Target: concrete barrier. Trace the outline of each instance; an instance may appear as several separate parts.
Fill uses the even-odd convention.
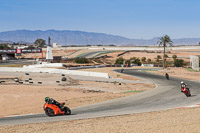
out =
[[[23,68],[41,68],[46,67],[44,68],[49,67],[63,67],[63,64],[61,63],[52,63],[42,62],[42,64],[28,65],[24,65]]]
[[[26,67],[28,68],[24,67],[26,68],[10,67],[1,67],[0,72],[27,72],[25,73],[30,72],[36,72],[40,73],[38,72],[47,73],[54,73],[61,74],[76,75],[85,76],[100,77],[109,78],[109,77],[108,73],[92,72],[81,71],[73,70],[65,70],[61,69],[49,68],[30,68]]]
[[[145,67],[154,67],[154,64],[143,64],[140,66]]]
[[[94,66],[87,66],[73,67],[69,67],[69,70],[73,70],[82,69],[95,68],[99,68],[106,67],[106,65],[96,65]]]

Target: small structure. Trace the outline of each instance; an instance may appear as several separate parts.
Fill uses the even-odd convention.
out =
[[[4,54],[2,56],[2,60],[4,61],[9,60],[9,59],[8,55]]]
[[[53,61],[52,47],[51,46],[50,40],[51,40],[49,36],[48,39],[48,43],[46,55],[46,60],[49,62]]]
[[[191,55],[190,58],[190,65],[192,68],[193,69],[197,71],[199,71],[199,58],[200,57]]]
[[[53,48],[61,47],[63,45],[60,45],[55,42],[53,42]]]
[[[52,48],[49,46],[47,46],[46,59],[48,61],[52,61],[53,59]]]

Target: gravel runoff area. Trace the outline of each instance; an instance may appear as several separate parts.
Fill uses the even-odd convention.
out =
[[[95,78],[94,77],[88,81],[89,77],[81,77],[85,79],[84,80],[74,79],[77,76],[69,76],[61,74],[39,73],[23,73],[15,72],[17,73],[7,72],[0,72],[0,90],[1,96],[0,100],[1,104],[0,113],[0,117],[15,115],[17,115],[43,113],[44,98],[47,96],[51,97],[61,102],[66,102],[66,105],[71,108],[80,106],[90,104],[96,103],[108,100],[122,97],[130,95],[144,91],[148,89],[151,89],[155,87],[155,85],[150,83],[137,83],[137,81],[133,83],[129,83],[125,82],[126,80],[118,80],[123,82],[114,81],[111,82],[100,80],[89,81]],[[66,78],[66,81],[62,81],[63,78]],[[18,82],[15,81],[17,78]],[[78,78],[81,78],[79,75]],[[127,80],[128,81],[132,80]]]
[[[0,127],[0,131],[3,133],[15,133],[13,132],[19,133],[23,132],[30,133],[34,132],[41,133],[45,132],[52,133],[56,132],[61,133],[65,132],[78,133],[181,133],[185,132],[190,133],[196,133],[200,132],[200,108],[184,108],[182,109],[175,109],[171,110],[154,112],[137,114],[119,116],[111,117],[106,117],[91,119],[76,120],[68,121],[55,122],[43,123],[33,124],[21,125]]]
[[[76,120],[68,121],[55,122],[45,123],[21,125],[10,126],[6,126],[0,127],[0,132],[34,132],[66,132],[85,133],[85,132],[89,133],[100,132],[98,133],[105,132],[131,132],[129,133],[136,132],[163,132],[199,132],[200,126],[200,110],[199,106],[194,108],[185,108],[162,111],[153,112],[137,114],[133,114],[120,116],[111,117],[107,117],[91,119]],[[188,76],[188,72],[184,69],[182,69],[182,76],[185,72]],[[189,72],[192,74],[195,72]],[[162,75],[162,70],[161,73]]]

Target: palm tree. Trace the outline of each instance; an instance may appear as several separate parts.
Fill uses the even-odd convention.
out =
[[[172,46],[172,42],[173,43],[169,36],[167,35],[162,36],[164,37],[159,38],[160,40],[156,43],[159,43],[159,47],[161,45],[163,45],[164,49],[163,56],[163,68],[165,68],[166,57],[165,54],[165,48],[168,43],[171,47]]]
[[[175,61],[177,57],[178,56],[174,54],[172,57],[174,61],[175,63]]]

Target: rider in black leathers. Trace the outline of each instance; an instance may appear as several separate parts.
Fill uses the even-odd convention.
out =
[[[167,72],[165,75],[166,79],[170,80],[169,79],[169,74]]]
[[[45,102],[51,104],[53,104],[57,106],[61,109],[63,109],[64,105],[65,104],[61,104],[52,98],[46,97],[45,98]]]

